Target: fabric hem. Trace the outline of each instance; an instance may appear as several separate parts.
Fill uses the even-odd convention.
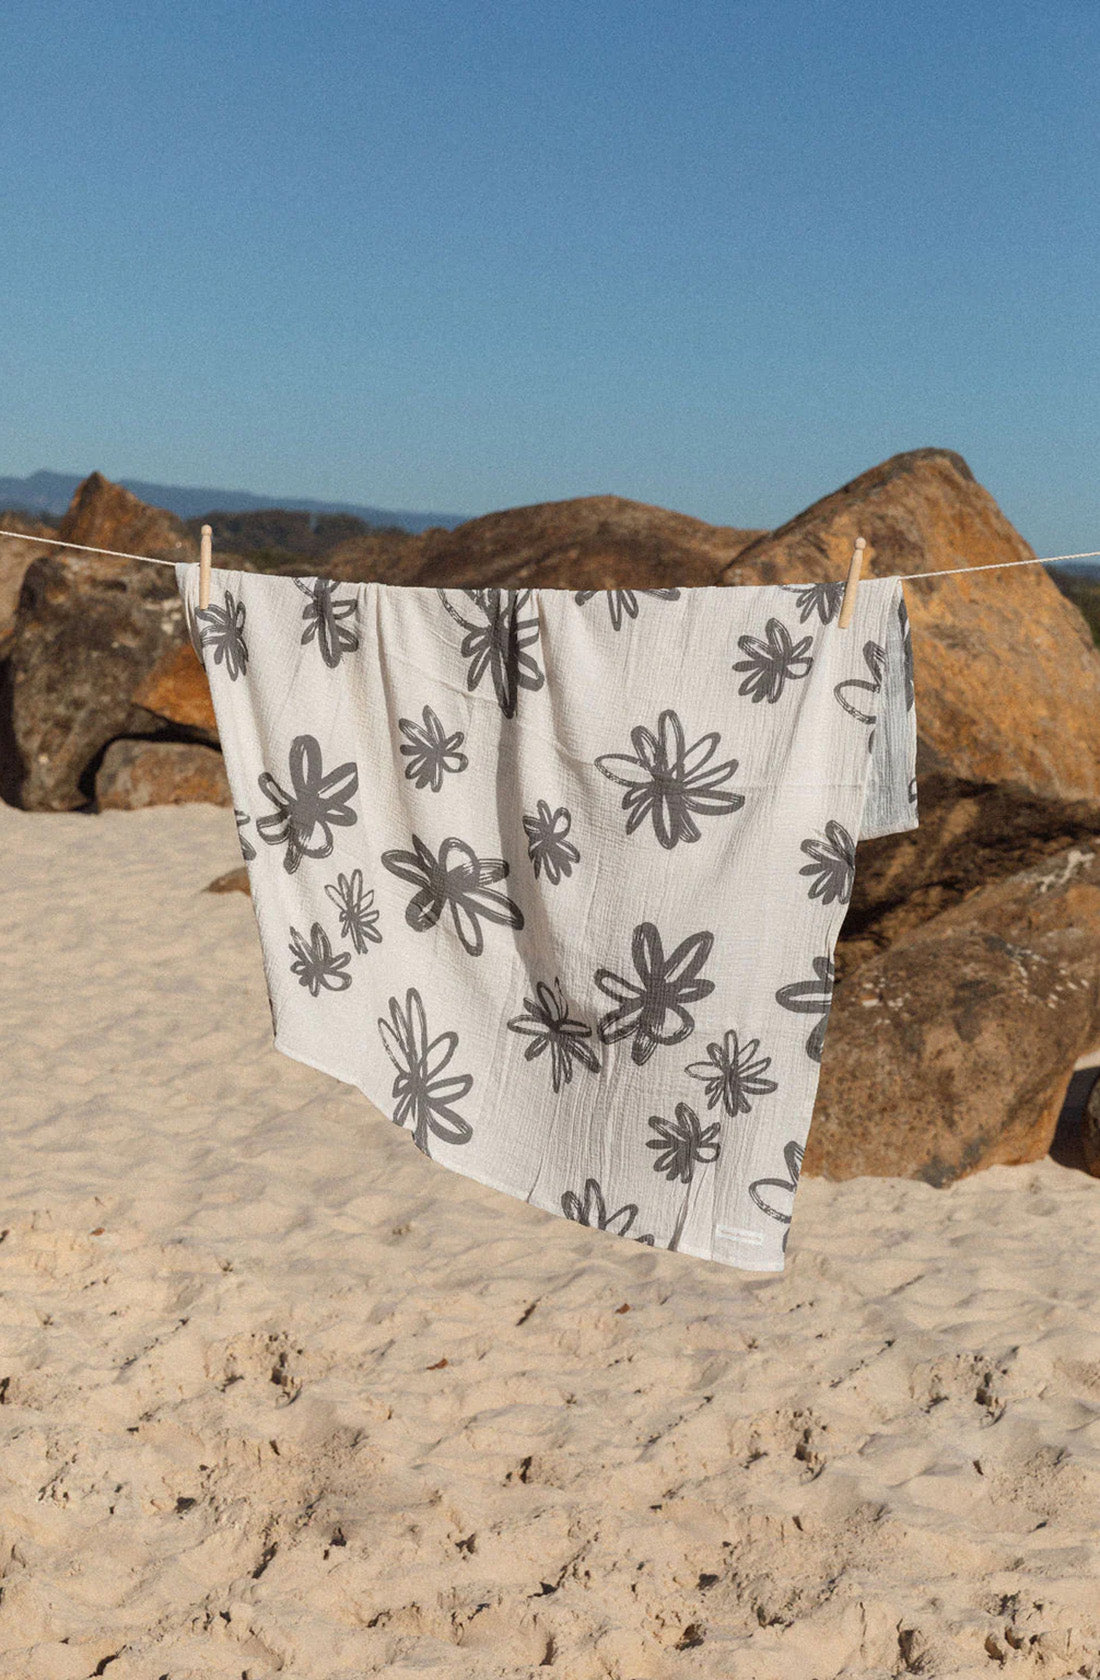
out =
[[[384,1106],[357,1079],[323,1064],[305,1053],[295,1049],[275,1034],[273,1041],[276,1049],[288,1057],[356,1089],[392,1124],[396,1124]],[[436,1166],[481,1184],[515,1200],[537,1208],[553,1217],[564,1220],[566,1216],[553,1206],[535,1201],[514,1187],[492,1179],[467,1167],[429,1157]],[[730,1270],[739,1270],[776,1275],[785,1271],[785,1260],[768,1264],[729,1260],[710,1252],[680,1244],[673,1250],[664,1245],[656,1245],[652,1248],[668,1253],[684,1254],[705,1260]],[[600,1232],[628,1242],[637,1240],[616,1232]],[[411,1139],[412,1134],[407,1127],[398,1127]],[[599,1231],[600,1227],[582,1227]],[[567,1221],[576,1224],[580,1221]]]

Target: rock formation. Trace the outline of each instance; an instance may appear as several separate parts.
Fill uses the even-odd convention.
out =
[[[23,541],[16,537],[0,537],[0,659],[5,657],[13,633],[18,600],[24,576],[32,561],[50,552],[48,546],[37,547],[31,542]],[[57,533],[52,527],[11,512],[0,513],[0,528],[31,536],[55,537]]]
[[[103,749],[113,738],[156,730],[159,720],[134,701],[134,690],[155,664],[184,640],[182,610],[171,569],[56,549],[31,563],[23,580],[10,652],[11,723],[10,748],[19,759],[9,781],[17,781],[19,803],[31,810],[74,810],[87,804],[94,795],[94,778]],[[178,519],[146,506],[122,488],[93,473],[78,489],[57,534],[64,540],[174,559],[194,559]]]
[[[898,939],[890,948],[861,965],[838,987],[828,1025],[819,1091],[802,1171],[837,1179],[867,1174],[917,1177],[937,1186],[991,1164],[1031,1161],[1048,1152],[1075,1061],[1100,1041],[1100,836],[1095,844],[1068,849],[979,891]]]
[[[918,767],[919,829],[861,846],[855,894],[845,930],[846,942],[863,937],[865,955],[985,882],[1001,877],[1100,829],[1100,658],[1082,618],[1040,567],[911,583],[905,591],[912,629],[919,742]],[[937,571],[1030,558],[1032,552],[956,453],[926,448],[893,457],[826,497],[785,525],[745,547],[721,576],[726,584],[842,579],[857,534],[865,537],[873,553],[865,575]]]
[[[209,746],[197,743],[119,738],[107,747],[95,779],[95,792],[98,808],[131,810],[159,804],[206,803],[227,806],[233,805],[221,753]]]

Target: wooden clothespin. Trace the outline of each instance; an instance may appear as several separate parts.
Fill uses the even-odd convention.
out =
[[[212,554],[212,528],[208,523],[201,526],[200,543],[199,606],[201,611],[209,607],[211,582]]]
[[[851,622],[856,602],[856,597],[861,575],[866,541],[861,537],[856,538],[845,585],[844,594],[838,621],[838,628],[847,629]]]

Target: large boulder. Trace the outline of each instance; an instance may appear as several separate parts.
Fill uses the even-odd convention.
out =
[[[864,963],[838,987],[828,1026],[817,1102],[802,1171],[831,1178],[900,1175],[939,1186],[991,1164],[1029,1162],[1048,1152],[1075,1061],[1100,1042],[1100,842],[1064,850],[1033,867],[987,887],[898,939],[890,949]]]
[[[117,739],[107,747],[96,776],[95,791],[98,808],[133,810],[153,805],[206,802],[221,806],[233,805],[221,752],[199,743],[137,739]]]
[[[11,740],[17,759],[18,802],[30,810],[72,810],[86,805],[94,795],[94,774],[103,749],[112,738],[156,730],[159,719],[133,699],[136,688],[163,657],[185,640],[181,605],[171,568],[62,550],[33,561],[23,580],[10,654]],[[58,534],[64,540],[175,560],[195,558],[182,526],[172,515],[148,507],[121,487],[94,473],[78,487]]]
[[[508,509],[466,522],[449,532],[435,527],[421,534],[418,551],[406,550],[400,557],[390,580],[446,587],[486,586],[559,587],[570,589],[651,588],[715,584],[740,550],[762,533],[758,530],[712,525],[687,515],[611,495],[599,495]]]
[[[167,722],[180,725],[194,732],[201,739],[216,743],[218,736],[212,698],[206,673],[189,640],[168,650],[137,685],[132,696],[134,703]]]
[[[57,534],[52,527],[11,512],[0,512],[0,527],[19,534],[15,536],[0,536],[0,658],[5,657],[13,631],[18,600],[24,576],[32,561],[51,551],[46,544],[38,545],[22,538],[38,536],[54,538]]]
[[[1081,616],[1040,566],[914,582],[905,590],[912,631],[917,709],[919,829],[863,845],[844,939],[864,938],[864,956],[989,880],[1006,875],[1100,829],[1100,657]],[[957,453],[923,448],[893,457],[823,499],[783,526],[747,545],[721,575],[724,584],[842,580],[857,534],[872,546],[868,575],[945,571],[958,566],[988,567],[1034,555]]]

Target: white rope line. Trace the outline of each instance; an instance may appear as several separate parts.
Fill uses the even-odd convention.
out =
[[[875,574],[881,578],[899,577],[911,581],[1024,566],[1043,565],[1088,558],[1100,558],[1100,551],[1089,551],[1084,553],[1035,558],[1008,562],[997,562],[980,566],[968,566],[917,573],[893,573]],[[115,557],[175,567],[177,562],[150,556],[116,551],[0,529],[0,537],[8,537],[44,545],[57,546]],[[180,563],[197,564],[195,560]],[[873,576],[865,581],[876,581]]]
[[[9,537],[36,543],[69,548],[116,557],[174,566],[176,562],[149,556],[108,550],[88,545],[84,545],[4,530],[0,530],[0,536]]]

